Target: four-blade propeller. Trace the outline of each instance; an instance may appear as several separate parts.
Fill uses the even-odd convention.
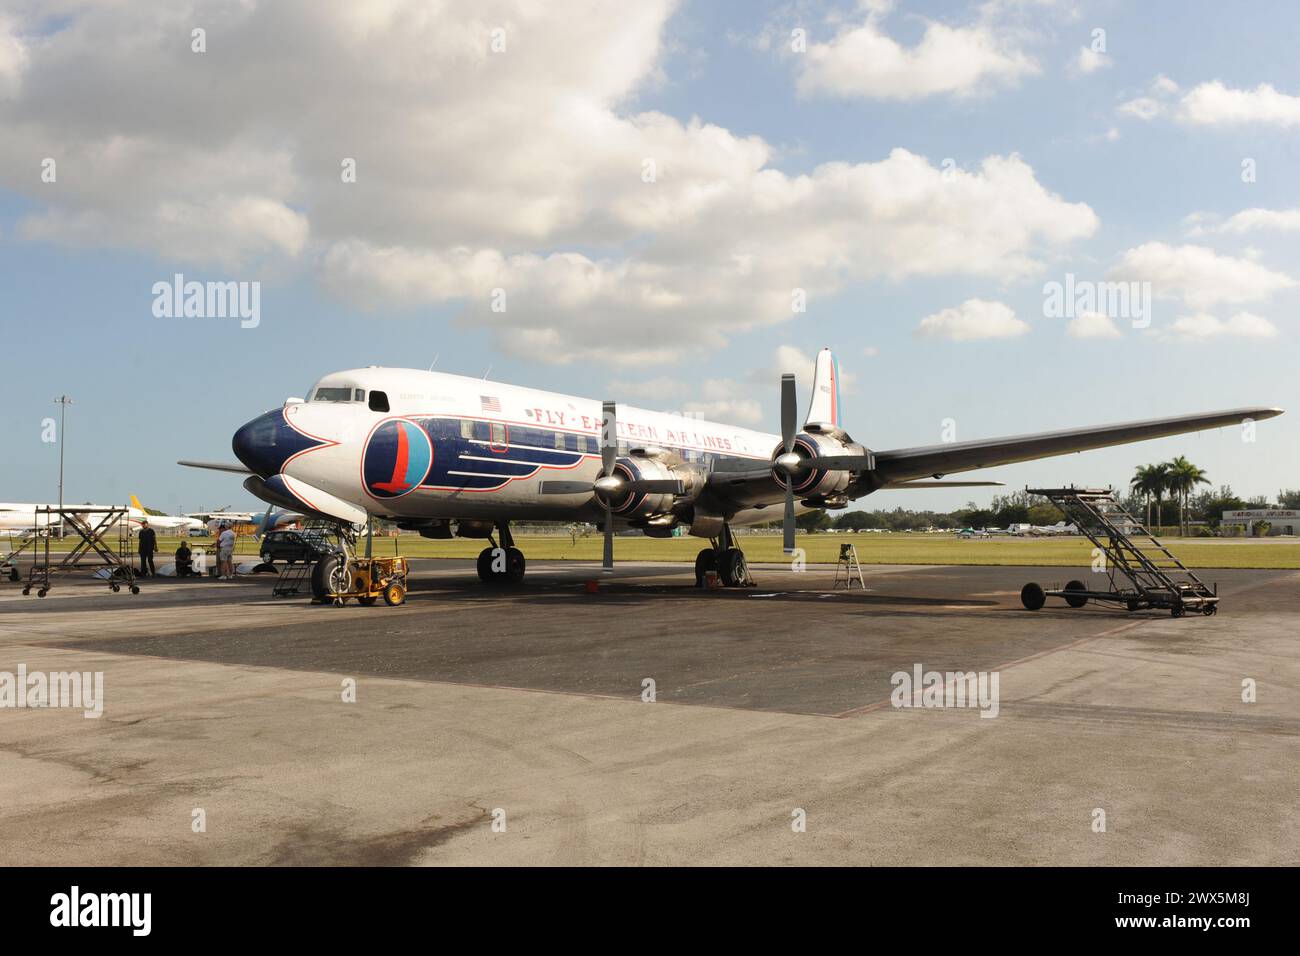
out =
[[[635,493],[681,495],[684,490],[683,482],[675,479],[635,479],[623,477],[616,469],[618,453],[616,402],[606,400],[602,405],[601,451],[602,473],[594,482],[564,481],[542,481],[539,489],[541,494],[575,494],[594,493],[604,508],[603,532],[604,540],[602,567],[607,571],[613,568],[614,503],[619,497]]]

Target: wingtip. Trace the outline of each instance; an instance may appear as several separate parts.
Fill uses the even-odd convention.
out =
[[[1278,407],[1260,407],[1258,408],[1251,408],[1243,410],[1242,418],[1248,418],[1254,420],[1261,420],[1273,418],[1284,414],[1285,410]]]

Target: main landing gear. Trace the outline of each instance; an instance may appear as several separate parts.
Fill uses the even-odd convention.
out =
[[[717,573],[723,585],[727,587],[754,587],[755,583],[749,571],[746,559],[742,550],[735,545],[735,541],[728,525],[724,523],[721,536],[717,539],[711,539],[712,547],[699,551],[695,564],[696,587],[704,587],[707,572],[713,571]]]
[[[480,552],[477,561],[477,572],[480,580],[487,584],[519,584],[524,577],[526,562],[523,553],[514,546],[514,542],[509,530],[508,522],[501,522],[497,527],[500,540],[500,547],[490,535],[488,540],[492,545]]]

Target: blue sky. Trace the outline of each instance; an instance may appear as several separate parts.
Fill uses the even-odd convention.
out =
[[[0,499],[47,500],[56,494],[58,446],[41,443],[41,422],[69,392],[67,499],[120,500],[133,491],[154,508],[257,506],[232,477],[177,468],[176,457],[229,460],[233,428],[334,369],[373,364],[436,368],[660,408],[690,408],[773,430],[779,371],[812,372],[784,365],[829,344],[853,380],[844,401],[849,432],[874,449],[938,442],[945,418],[963,439],[1247,405],[1288,407],[1247,443],[1233,429],[987,471],[1007,484],[1126,482],[1136,464],[1184,454],[1245,496],[1300,486],[1296,327],[1299,267],[1300,72],[1293,50],[1300,14],[1293,4],[1059,3],[814,5],[685,2],[622,16],[550,5],[541,22],[502,0],[469,14],[412,3],[368,32],[331,28],[308,4],[286,3],[269,24],[226,4],[195,3],[160,23],[126,5],[50,18],[25,2],[0,9],[0,308],[9,389],[0,431],[9,462]],[[1072,334],[1065,319],[1044,316],[1043,283],[1080,278],[1151,280],[1156,295],[1150,329],[1131,329],[1126,315],[1101,319],[1110,336]],[[262,282],[261,323],[154,317],[151,285],[178,272],[189,278]],[[894,492],[865,499],[864,507],[954,507],[988,492]],[[923,318],[959,311],[972,335],[920,335]],[[892,69],[864,68],[851,43],[869,41],[900,53]],[[1031,188],[1001,184],[985,162],[1015,156]],[[348,193],[332,183],[339,156],[359,155],[359,180]],[[495,23],[506,24],[501,56],[466,54]],[[476,291],[499,283],[512,297],[504,316],[486,311]],[[899,218],[876,177],[922,197]],[[806,313],[775,306],[796,283],[810,290]],[[950,30],[946,54],[926,59],[927,32]],[[962,173],[952,195],[935,183],[946,158]],[[635,181],[647,152],[663,172],[657,185]],[[838,184],[831,163],[860,170],[868,183]],[[187,50],[192,25],[207,25],[208,51]],[[298,46],[256,42],[278,29],[302,38]],[[58,182],[41,183],[39,161],[58,158]],[[791,28],[806,29],[807,50],[789,50]],[[1099,27],[1106,51],[1081,65]],[[758,265],[742,277],[729,269],[747,255]],[[776,191],[776,213],[752,214]]]

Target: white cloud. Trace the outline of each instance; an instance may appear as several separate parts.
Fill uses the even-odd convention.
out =
[[[1206,313],[1200,313],[1180,317],[1172,324],[1164,337],[1190,341],[1197,341],[1215,338],[1266,339],[1275,337],[1278,333],[1276,326],[1265,318],[1246,312],[1240,312],[1231,316],[1225,321]]]
[[[1008,338],[1023,335],[1029,331],[1029,325],[1015,316],[1014,311],[1003,303],[971,298],[954,308],[948,308],[923,318],[917,328],[917,334],[926,337],[939,337],[954,341],[965,341],[995,338]]]
[[[1191,227],[1189,234],[1198,235],[1210,232],[1225,234],[1242,235],[1256,231],[1269,230],[1287,232],[1300,231],[1300,208],[1277,210],[1258,208],[1248,208],[1237,213],[1217,225],[1203,225],[1210,218],[1205,214],[1194,214],[1186,220]]]
[[[884,32],[873,15],[864,22],[843,28],[829,43],[812,43],[801,57],[802,69],[798,78],[798,90],[805,94],[826,93],[839,96],[875,99],[912,100],[942,94],[966,96],[982,92],[995,85],[1009,85],[1039,70],[1033,60],[985,25],[954,27],[929,21],[918,45],[907,49]]]
[[[1227,126],[1232,125],[1259,124],[1289,127],[1300,125],[1300,97],[1279,92],[1271,84],[1262,83],[1253,89],[1238,89],[1226,87],[1220,80],[1214,80],[1197,86],[1181,98],[1179,105],[1179,118],[1185,122],[1197,125]]]
[[[1098,52],[1089,47],[1081,47],[1074,61],[1075,69],[1084,74],[1090,74],[1113,65],[1111,59],[1103,52]]]
[[[28,62],[28,55],[26,45],[16,33],[16,26],[11,18],[0,14],[0,99],[16,95],[19,89],[21,79]]]
[[[1109,278],[1150,282],[1153,294],[1159,298],[1177,298],[1196,309],[1208,309],[1219,303],[1235,304],[1263,300],[1277,291],[1295,286],[1297,282],[1287,275],[1246,259],[1218,254],[1208,247],[1195,245],[1172,246],[1161,242],[1150,242],[1126,251],[1119,262],[1109,273]]]
[[[1158,74],[1153,80],[1151,85],[1152,90],[1161,95],[1171,95],[1177,92],[1179,88],[1178,84],[1166,75],[1162,74]]]
[[[1112,339],[1121,337],[1121,333],[1111,317],[1097,312],[1084,312],[1072,319],[1067,325],[1066,334],[1071,337],[1081,339]]]
[[[764,424],[761,403],[749,395],[753,388],[733,379],[709,379],[689,382],[669,377],[658,377],[642,381],[614,381],[609,384],[609,392],[618,401],[634,399],[648,403],[653,408],[710,420],[745,425],[759,425]]]
[[[1020,156],[991,156],[950,176],[926,158],[899,148],[867,163],[827,162],[797,176],[774,168],[770,144],[703,121],[624,109],[634,94],[657,77],[669,0],[652,0],[630,7],[575,0],[570,12],[516,0],[442,6],[409,0],[360,5],[284,0],[270,5],[191,0],[163,15],[155,5],[75,6],[66,23],[27,50],[25,72],[42,77],[0,102],[0,183],[38,204],[17,231],[31,240],[144,248],[171,262],[217,263],[248,271],[264,262],[313,270],[327,289],[358,308],[453,306],[461,321],[485,327],[506,352],[539,361],[661,362],[724,344],[735,333],[790,320],[793,289],[804,289],[813,304],[856,281],[944,275],[1015,278],[1033,274],[1046,256],[1098,229],[1094,211],[1049,191]],[[189,23],[207,25],[210,53],[189,53]],[[58,158],[58,186],[39,183],[39,159]],[[490,28],[505,24],[507,52],[490,52]],[[342,182],[341,162],[356,159],[356,183]],[[495,288],[506,290],[506,311],[490,308]],[[647,158],[655,162],[655,182],[642,181]]]
[[[1201,83],[1175,100],[1180,88],[1172,79],[1162,74],[1151,80],[1148,95],[1129,100],[1119,107],[1120,112],[1147,121],[1171,111],[1177,120],[1190,125],[1209,126],[1273,125],[1285,128],[1300,125],[1300,97],[1280,92],[1269,83],[1261,83],[1253,89],[1232,88],[1217,80]]]
[[[1133,116],[1144,121],[1149,121],[1162,113],[1164,108],[1160,102],[1150,97],[1140,97],[1128,101],[1120,105],[1119,111],[1124,114]]]
[[[704,398],[689,400],[683,404],[687,413],[710,420],[747,425],[763,425],[762,405],[756,400],[732,394],[731,389],[734,383],[726,380],[707,380],[691,388],[698,389]]]

